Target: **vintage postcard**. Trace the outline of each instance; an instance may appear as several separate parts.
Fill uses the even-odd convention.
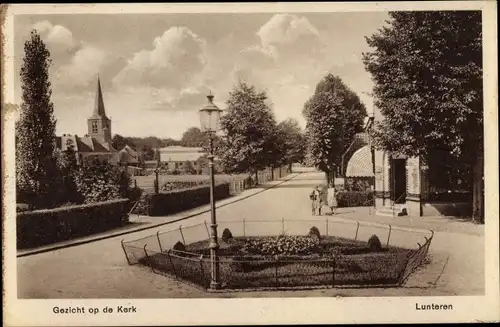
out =
[[[2,5],[2,138],[4,326],[316,324],[499,322],[500,316],[499,282],[497,9],[494,1],[415,2],[98,4]]]

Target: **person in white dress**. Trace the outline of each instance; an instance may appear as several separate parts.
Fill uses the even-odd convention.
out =
[[[331,210],[331,215],[335,214],[335,210],[337,206],[336,193],[335,187],[334,187],[333,183],[331,183],[328,188],[327,193],[327,199],[328,205]]]

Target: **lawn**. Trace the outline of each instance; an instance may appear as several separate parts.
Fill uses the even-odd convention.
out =
[[[286,254],[270,255],[257,253],[255,244],[262,244],[262,252],[275,251],[268,243],[273,241],[273,237],[236,237],[236,238],[220,242],[220,272],[223,289],[243,289],[247,288],[343,285],[397,285],[411,250],[393,247],[385,248],[374,252],[369,249],[366,242],[355,241],[334,237],[323,237],[312,246],[303,243],[296,245],[292,241],[287,247]],[[165,253],[160,253],[150,256],[145,263],[150,266],[156,271],[175,275],[180,278],[207,288],[210,280],[210,265],[208,245],[208,240],[187,245],[186,252],[178,251],[171,251],[169,255]],[[308,237],[303,236],[298,238],[304,239]]]
[[[187,188],[199,185],[208,184],[210,181],[210,177],[207,175],[159,175],[159,182],[160,188],[167,183],[169,183],[168,189],[181,188]],[[154,175],[142,176],[134,176],[133,179],[137,182],[137,186],[147,192],[154,192],[154,185],[155,175]],[[245,174],[234,175],[220,174],[216,174],[215,177],[216,183],[222,183],[231,181],[236,180],[244,179],[249,176]]]

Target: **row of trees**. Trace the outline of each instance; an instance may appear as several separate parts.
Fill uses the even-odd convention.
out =
[[[24,50],[25,54],[21,72],[22,101],[20,118],[16,123],[16,180],[17,202],[26,203],[31,209],[44,208],[49,208],[69,203],[75,204],[79,203],[100,201],[127,196],[129,191],[130,178],[126,172],[117,167],[93,161],[89,162],[83,167],[77,166],[76,156],[73,144],[67,144],[67,150],[61,152],[56,146],[56,139],[55,130],[56,120],[53,114],[53,104],[51,100],[51,84],[49,80],[48,70],[51,64],[50,53],[37,32],[33,31],[31,35],[31,39],[25,42]]]
[[[388,25],[366,39],[373,51],[363,54],[363,61],[375,84],[374,91],[375,106],[379,108],[384,119],[376,124],[371,134],[376,147],[387,152],[403,154],[410,157],[419,156],[424,163],[436,167],[445,167],[441,163],[445,161],[453,164],[446,166],[453,171],[433,172],[437,179],[434,184],[454,184],[470,185],[473,196],[473,221],[484,222],[484,154],[482,64],[482,34],[481,13],[468,11],[391,12]],[[327,75],[317,86],[314,94],[305,105],[303,113],[307,120],[308,152],[307,161],[325,172],[329,179],[338,166],[341,156],[353,140],[355,134],[361,131],[363,120],[366,116],[366,109],[355,94],[336,76]]]
[[[297,121],[293,119],[288,119],[278,123],[268,102],[268,97],[265,91],[259,91],[253,86],[243,82],[239,82],[230,93],[226,112],[221,121],[222,136],[216,135],[213,140],[214,148],[223,170],[228,173],[242,173],[247,172],[254,173],[266,167],[277,167],[303,161],[305,155],[306,145],[305,136]],[[118,149],[128,145],[136,149],[141,155],[141,160],[157,160],[156,148],[171,145],[178,145],[188,147],[202,147],[207,149],[209,141],[206,134],[196,127],[192,127],[184,132],[180,140],[163,140],[155,137],[139,138],[123,137],[117,134],[113,138],[112,145]],[[187,162],[181,167],[183,171],[191,171],[195,174],[195,169]],[[202,167],[206,166],[208,160],[205,156],[199,159],[198,165]]]
[[[230,93],[225,114],[221,119],[220,123],[223,136],[218,142],[216,152],[221,161],[224,171],[231,173],[254,173],[267,167],[277,167],[303,161],[305,153],[305,137],[297,121],[293,119],[288,119],[277,124],[277,122],[265,91],[260,91],[254,86],[240,81]]]

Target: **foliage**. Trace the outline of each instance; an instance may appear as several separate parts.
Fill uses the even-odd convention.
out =
[[[337,204],[339,208],[345,207],[368,206],[373,206],[374,194],[372,191],[341,191],[336,193]]]
[[[127,197],[129,187],[131,183],[131,179],[127,172],[123,168],[112,165],[108,163],[100,162],[97,160],[87,160],[77,173],[76,172],[75,179],[79,193],[83,196],[85,203],[105,201],[122,197]]]
[[[373,178],[371,177],[346,177],[345,180],[345,186],[344,186],[346,191],[350,191],[361,192],[370,191],[373,184]]]
[[[335,254],[334,262],[329,250],[332,248],[359,249],[359,245],[342,239],[329,239],[323,245],[327,248],[326,253],[323,248],[318,247],[318,253],[311,255],[297,255],[273,258],[259,255],[242,254],[240,248],[234,244],[242,245],[248,239],[242,238],[235,238],[231,246],[224,247],[224,254],[220,258],[220,273],[223,288],[232,289],[307,286],[347,285],[357,285],[362,286],[388,284],[394,285],[398,284],[410,251],[399,248],[393,248],[389,251],[374,253],[364,252],[360,255],[355,251],[350,255]],[[188,245],[188,251],[194,251],[183,258],[171,257],[171,261],[165,260],[164,254],[154,254],[146,258],[140,259],[140,263],[153,267],[155,271],[167,273],[180,279],[208,288],[210,281],[210,257],[200,258],[200,254],[208,253],[207,240]]]
[[[186,247],[185,246],[182,242],[178,241],[178,242],[174,244],[173,249],[173,250],[178,251],[186,252],[184,251],[186,251]]]
[[[483,166],[484,155],[483,138],[482,41],[482,32],[481,11],[416,11],[414,12],[392,12],[387,26],[367,39],[368,44],[375,50],[363,55],[366,69],[370,72],[375,83],[374,93],[376,105],[384,116],[383,121],[376,124],[373,134],[377,146],[391,152],[398,152],[411,156],[426,155],[436,149],[448,152],[454,156],[458,162],[464,162],[469,165],[474,181],[474,218],[483,219],[481,215]]]
[[[66,145],[66,150],[61,153],[59,150],[57,151],[58,165],[60,171],[62,175],[62,187],[60,190],[63,199],[71,203],[78,204],[82,203],[84,200],[79,192],[76,182],[76,175],[78,171],[78,164],[73,142],[72,140],[68,139]]]
[[[204,146],[207,142],[207,138],[205,134],[197,127],[191,127],[183,133],[182,137],[180,141],[181,145],[187,147],[200,147]]]
[[[379,238],[374,233],[369,239],[367,243],[369,249],[373,252],[379,252],[382,250],[382,246]]]
[[[137,187],[134,187],[130,189],[128,193],[128,198],[129,200],[134,202],[139,200],[141,197],[143,193],[143,191],[141,188]]]
[[[209,186],[203,185],[197,187],[193,187],[185,189],[176,189],[166,192],[161,192],[158,194],[147,194],[146,196],[148,215],[151,216],[162,216],[198,207],[209,203],[210,199],[210,190]],[[215,190],[214,194],[215,200],[220,200],[231,196],[228,182],[214,186]]]
[[[296,163],[304,161],[307,145],[305,135],[301,129],[296,119],[289,118],[289,119],[283,121],[278,124],[278,130],[280,143],[282,146],[282,157],[279,163],[291,165],[292,163]]]
[[[156,148],[154,151],[154,153],[152,159],[153,160],[156,162],[156,166],[157,168],[162,166],[161,159],[161,154],[159,148]]]
[[[246,241],[241,251],[247,254],[274,255],[288,255],[309,254],[313,253],[317,246],[316,242],[313,238],[305,236],[295,236],[282,235],[275,237],[262,238],[254,239],[250,239]]]
[[[40,210],[18,213],[16,217],[17,221],[16,225],[17,231],[17,243],[18,249],[44,245],[77,237],[92,234],[123,225],[127,218],[128,208],[128,200],[123,199],[104,202],[71,206]]]
[[[189,175],[196,174],[197,172],[192,162],[188,161],[184,161],[181,166],[180,169],[180,173],[183,174]]]
[[[196,162],[196,165],[200,171],[199,173],[202,173],[203,171],[208,169],[209,164],[209,160],[207,156],[206,155],[202,155],[204,156],[199,157]]]
[[[470,165],[457,161],[455,157],[447,151],[434,149],[430,151],[426,161],[428,165],[427,175],[427,179],[430,185],[429,193],[440,193],[440,194],[452,192],[468,193],[472,195],[471,190],[473,186],[473,177]]]
[[[271,109],[266,102],[268,98],[265,92],[258,92],[256,88],[241,81],[232,91],[227,102],[227,114],[221,118],[221,129],[224,135],[217,154],[220,158],[225,171],[232,173],[253,172],[262,169],[270,164],[274,153],[276,152],[276,122]]]
[[[314,237],[318,239],[318,240],[321,239],[321,235],[318,228],[314,226],[310,228],[308,234],[309,237]]]
[[[224,242],[226,242],[231,239],[233,239],[233,237],[231,231],[227,228],[225,228],[222,233],[222,236],[221,237]]]
[[[325,172],[332,172],[336,166],[340,165],[342,155],[354,139],[355,134],[362,131],[364,119],[367,115],[365,106],[361,102],[358,96],[344,84],[340,78],[328,73],[318,84],[314,94],[304,105],[303,113],[307,121],[306,127],[308,138],[308,151],[315,166]]]
[[[208,185],[210,181],[206,180],[192,181],[182,181],[178,180],[180,181],[168,181],[164,184],[163,185],[161,190],[165,192],[176,190],[191,188],[198,187],[204,185]]]
[[[135,143],[134,145],[133,143],[128,141],[127,139],[122,136],[118,134],[116,134],[112,137],[111,144],[115,149],[120,150],[126,146],[127,145],[134,147],[135,147]]]
[[[21,77],[22,101],[20,118],[16,125],[16,186],[18,193],[28,201],[30,205],[37,208],[50,207],[56,204],[58,199],[54,197],[54,189],[58,189],[57,184],[60,183],[55,150],[56,141],[55,130],[56,120],[53,114],[53,104],[50,99],[52,91],[48,73],[51,62],[50,53],[37,32],[33,29],[30,40],[26,41],[24,47],[24,58],[20,73]]]

